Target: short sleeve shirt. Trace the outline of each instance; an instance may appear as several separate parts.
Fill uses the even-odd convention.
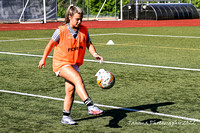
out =
[[[56,42],[60,40],[60,30],[58,29],[56,29],[52,36],[52,39]],[[71,35],[76,39],[79,31],[79,29],[76,31],[73,30],[68,23],[66,24],[68,28]],[[89,35],[89,31],[88,33],[87,42],[90,42],[91,40],[90,36]]]

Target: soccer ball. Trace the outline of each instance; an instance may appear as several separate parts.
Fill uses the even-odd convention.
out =
[[[95,76],[97,76],[97,83],[99,86],[100,87],[104,89],[111,89],[109,88],[113,87],[113,86],[115,82],[115,78],[114,76],[111,72],[107,71],[103,70],[105,69],[100,69],[96,74]]]

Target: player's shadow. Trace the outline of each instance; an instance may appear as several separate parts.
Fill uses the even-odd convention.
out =
[[[131,107],[120,109],[116,109],[106,110],[104,113],[104,114],[97,116],[89,117],[81,119],[77,119],[76,121],[81,121],[85,120],[94,119],[96,118],[109,116],[113,117],[113,119],[109,121],[109,124],[105,126],[112,128],[120,128],[122,127],[118,125],[119,122],[126,117],[127,117],[127,113],[133,112],[137,112],[143,110],[149,109],[153,112],[154,112],[158,113],[157,108],[158,110],[158,107],[171,105],[175,103],[171,102],[163,102],[165,103],[161,103],[151,104],[143,105]],[[141,125],[143,123],[147,124],[151,124],[156,123],[163,120],[159,119],[149,119],[147,120],[140,121]],[[126,122],[129,124],[132,124],[130,123]]]

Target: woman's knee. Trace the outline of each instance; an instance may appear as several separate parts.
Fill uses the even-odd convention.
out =
[[[75,88],[67,88],[66,90],[65,88],[66,95],[68,96],[71,95],[69,96],[74,96]]]
[[[71,84],[66,81],[65,84],[65,89],[66,95],[73,95],[75,91],[75,86]]]
[[[78,84],[82,84],[83,83],[82,78],[80,75],[73,67],[69,66],[69,67],[62,68],[59,75],[60,76],[62,77],[69,82],[75,85]]]
[[[80,76],[78,77],[77,78],[75,82],[75,85],[84,85],[82,78]]]

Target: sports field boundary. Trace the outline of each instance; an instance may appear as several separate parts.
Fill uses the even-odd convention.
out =
[[[200,71],[200,69],[186,68],[177,67],[163,66],[154,65],[140,64],[128,63],[118,62],[106,61],[102,62],[104,63],[111,64],[126,65],[132,66],[147,67],[155,68],[170,69],[179,70],[194,71]],[[36,57],[42,57],[42,55],[25,54],[19,53],[4,52],[0,52],[0,54],[15,55],[23,56]],[[90,62],[94,62],[98,63],[100,61],[96,60],[84,59],[84,61]],[[53,58],[53,56],[48,56],[48,58]]]
[[[132,112],[136,112],[148,114],[160,116],[169,117],[179,119],[185,120],[189,121],[200,122],[200,119],[191,118],[179,116],[167,114],[161,113],[159,113],[147,111],[134,109],[121,107],[107,105],[99,104],[95,104],[96,106],[108,108],[123,110]],[[0,92],[4,93],[15,94],[20,95],[33,97],[37,97],[47,99],[55,100],[60,101],[64,101],[64,99],[60,98],[58,98],[47,96],[38,95],[26,93],[19,92],[13,91],[4,90],[0,90]],[[74,103],[80,104],[84,104],[83,102],[79,101],[74,101]]]
[[[82,24],[86,26],[90,29],[91,28],[120,28],[139,27],[174,27],[193,26],[200,26],[200,19],[180,19],[178,20],[138,20],[132,20],[114,21],[83,21]],[[54,29],[59,28],[57,27],[63,23],[61,22],[52,22],[54,23],[38,24],[39,23],[31,24],[0,24],[0,31],[19,30],[43,30]]]

